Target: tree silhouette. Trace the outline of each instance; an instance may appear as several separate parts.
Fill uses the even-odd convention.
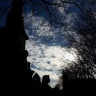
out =
[[[7,95],[13,95],[13,93],[16,93],[16,95],[25,95],[25,94],[29,95],[31,91],[32,87],[32,76],[34,72],[30,68],[30,64],[26,59],[28,55],[27,51],[25,49],[26,40],[28,40],[28,37],[24,29],[24,16],[26,20],[26,13],[29,10],[25,8],[25,4],[32,7],[28,9],[31,9],[32,13],[29,18],[35,16],[37,16],[44,17],[44,21],[43,21],[38,25],[48,26],[49,25],[51,26],[49,30],[50,31],[52,27],[52,26],[62,28],[67,28],[68,26],[64,20],[64,12],[66,12],[66,8],[67,4],[74,5],[81,11],[83,12],[83,14],[80,18],[81,21],[77,21],[75,26],[74,28],[77,33],[79,40],[78,40],[73,37],[72,37],[71,41],[73,45],[74,48],[77,49],[78,60],[76,65],[72,66],[67,70],[66,71],[66,75],[63,71],[63,86],[67,86],[67,90],[68,89],[70,85],[68,85],[69,81],[69,77],[72,78],[80,79],[87,78],[95,78],[96,72],[96,39],[95,41],[96,33],[95,35],[96,27],[96,12],[92,9],[87,11],[83,10],[82,4],[77,1],[79,0],[61,0],[57,2],[53,0],[14,0],[10,1],[6,6],[1,3],[5,0],[0,0],[0,4],[2,4],[0,8],[0,20],[3,16],[7,16],[5,24],[5,26],[0,28],[1,38],[0,37],[1,45],[0,49],[1,59],[1,84],[4,84],[2,85],[1,86],[2,90],[6,92],[8,91]],[[94,0],[92,0],[91,4],[95,5],[96,4]],[[62,13],[60,13],[61,9],[64,10]],[[47,25],[43,22],[48,21]],[[74,84],[76,85],[73,80],[72,87]],[[86,4],[89,2],[84,2],[82,3]],[[80,85],[79,86],[80,86],[85,83],[85,81]],[[76,91],[76,89],[78,86],[74,87]],[[70,89],[68,90],[71,90],[71,86]],[[83,89],[86,88],[85,86]],[[5,95],[5,93],[2,94]],[[77,85],[79,84],[78,82]],[[92,86],[91,87],[93,90]]]
[[[67,68],[65,68],[62,74],[62,77],[63,81],[64,81],[64,78],[66,78],[64,83],[63,84],[63,93],[64,95],[64,91],[66,88],[66,92],[65,93],[71,90],[73,92],[70,94],[76,95],[76,92],[75,94],[74,90],[78,93],[84,94],[89,93],[93,94],[95,92],[93,92],[96,81],[96,51],[95,52],[96,46],[96,39],[95,41],[96,35],[96,15],[94,9],[95,8],[88,8],[88,9],[83,11],[82,14],[79,14],[79,19],[77,20],[76,21],[74,26],[73,29],[76,33],[74,34],[78,36],[76,37],[75,38],[73,34],[69,34],[71,35],[70,41],[73,42],[73,49],[74,47],[77,51],[77,61],[75,62],[71,62]],[[66,81],[66,79],[67,80],[67,84]]]
[[[79,38],[77,39],[76,39],[72,37],[72,39],[74,43],[73,42],[73,46],[77,51],[77,55],[78,57],[77,64],[75,64],[75,70],[74,70],[77,74],[77,76],[75,77],[80,78],[95,78],[96,70],[96,51],[95,53],[96,45],[96,39],[95,41],[96,35],[96,23],[95,23],[96,21],[95,14],[93,9],[87,9],[89,10],[85,10],[82,14],[81,16],[80,14],[80,20],[78,21],[76,21],[77,26],[74,26],[75,31],[76,31]],[[76,68],[77,65],[77,69]],[[75,71],[77,70],[77,72]],[[80,77],[79,75],[80,73]]]

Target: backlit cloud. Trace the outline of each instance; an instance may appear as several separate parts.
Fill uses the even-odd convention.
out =
[[[54,82],[54,84],[53,85],[57,83],[59,79],[60,74],[61,76],[61,71],[63,67],[66,66],[67,66],[67,63],[65,62],[70,62],[75,60],[74,58],[76,57],[75,53],[68,52],[65,48],[63,48],[60,46],[51,46],[45,45],[41,43],[41,44],[31,39],[27,41],[26,46],[27,51],[28,49],[29,55],[27,58],[27,59],[31,64],[31,69],[38,73],[41,77],[44,75],[50,75],[51,83],[51,87],[52,85],[53,80]],[[60,66],[64,66],[62,67]]]
[[[26,43],[26,48],[28,51],[29,55],[27,59],[31,64],[31,69],[38,73],[42,79],[43,74],[44,75],[50,75],[51,83],[50,81],[51,86],[52,86],[57,83],[61,74],[61,72],[64,66],[67,66],[67,63],[76,60],[73,58],[76,58],[75,52],[71,53],[66,50],[67,47],[70,47],[69,49],[73,50],[75,49],[71,49],[71,43],[68,41],[69,35],[66,31],[64,27],[61,28],[57,27],[54,25],[51,26],[48,21],[44,18],[40,16],[32,16],[32,14],[30,11],[25,18],[25,28],[27,35],[28,33],[29,39]],[[64,21],[65,25],[70,29],[73,23],[71,23],[73,18],[73,15],[69,13],[62,18],[62,21]],[[64,12],[64,8],[60,8],[62,9],[59,9],[61,16]],[[74,57],[73,55],[74,53]]]

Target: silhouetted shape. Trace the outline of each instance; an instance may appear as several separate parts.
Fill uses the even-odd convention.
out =
[[[42,79],[42,96],[52,96],[53,92],[51,87],[50,87],[48,83],[50,83],[50,80],[49,75],[44,75]]]
[[[42,79],[42,83],[45,84],[43,83],[47,84],[51,82],[50,81],[49,75],[44,75]]]
[[[23,0],[12,0],[12,5],[11,10],[8,14],[6,20],[6,25],[4,27],[0,28],[0,32],[1,36],[0,39],[1,45],[0,50],[1,60],[0,58],[1,63],[0,68],[2,69],[1,72],[1,78],[0,76],[1,82],[3,84],[0,84],[2,89],[5,93],[8,92],[7,95],[14,95],[14,94],[18,96],[19,95],[23,95],[28,94],[26,95],[30,94],[30,93],[32,86],[32,76],[34,72],[30,68],[30,63],[28,62],[27,61],[28,52],[25,49],[26,40],[28,40],[29,39],[24,29],[24,22],[22,14],[23,12]],[[3,94],[4,96],[4,93]]]
[[[61,96],[61,92],[59,86],[60,85],[56,85],[53,89],[53,96]]]
[[[33,88],[35,86],[37,86],[42,83],[40,81],[40,77],[36,72],[35,75],[34,75],[32,80],[33,84]]]
[[[42,96],[42,88],[40,80],[40,77],[36,72],[32,79],[32,85],[33,83],[32,88],[32,94],[35,94],[33,95],[38,96],[39,93],[39,96]]]
[[[63,69],[63,78],[62,76],[63,82],[63,89],[66,90],[68,85],[68,75]]]

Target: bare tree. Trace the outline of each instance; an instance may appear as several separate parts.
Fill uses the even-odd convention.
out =
[[[86,10],[86,8],[78,15],[78,19],[76,19],[75,23],[72,29],[73,29],[74,33],[69,33],[70,35],[70,39],[69,37],[70,42],[73,42],[73,48],[77,50],[76,52],[77,56],[77,61],[75,62],[71,62],[68,67],[64,68],[64,70],[62,74],[62,78],[59,80],[63,80],[63,87],[64,85],[64,81],[69,81],[73,79],[96,79],[96,38],[95,40],[96,36],[96,12],[95,7],[88,7]],[[90,3],[93,4],[94,4],[95,1],[94,0]],[[66,82],[65,83],[66,85]]]
[[[96,38],[95,40],[96,36],[96,11],[93,9],[89,9],[85,10],[80,16],[79,14],[79,20],[76,20],[76,25],[74,27],[75,32],[77,32],[74,34],[77,34],[78,38],[74,38],[73,35],[71,39],[73,43],[73,47],[77,50],[77,54],[76,52],[78,58],[76,63],[72,62],[72,63],[75,63],[70,65],[69,69],[66,70],[70,78],[81,79],[94,78],[95,80],[96,76]]]
[[[70,77],[79,78],[95,78],[96,70],[96,39],[95,41],[96,35],[95,33],[96,29],[96,12],[92,11],[93,10],[89,10],[85,12],[83,10],[84,14],[81,17],[82,22],[81,20],[79,23],[77,22],[78,27],[77,25],[74,29],[76,30],[76,31],[79,37],[79,40],[78,40],[74,38],[72,39],[74,43],[73,44],[74,48],[76,48],[78,52],[77,54],[78,56],[78,63],[74,66],[76,67],[71,66],[69,69],[71,70],[65,71],[69,74],[70,73],[73,75],[69,75]],[[26,20],[26,11],[27,13],[30,10],[32,13],[29,18],[30,18],[29,21],[29,23],[32,19],[33,16],[35,18],[37,16],[45,18],[38,24],[45,27],[50,25],[50,27],[49,31],[51,30],[52,26],[61,28],[66,27],[67,27],[64,21],[64,13],[66,10],[66,6],[68,6],[67,4],[75,5],[78,8],[82,11],[83,8],[81,6],[77,1],[79,0],[24,0],[23,4],[24,8],[24,16]],[[3,16],[5,16],[11,8],[11,2],[7,2],[6,0],[0,0],[0,4],[2,4],[0,8],[0,19]],[[67,75],[63,73],[63,76],[66,76],[65,81],[67,82],[68,79]],[[46,26],[45,24],[46,20],[48,22]],[[16,9],[18,12],[18,5]],[[62,10],[64,11],[60,12],[62,8]],[[3,1],[3,5],[2,3]],[[19,0],[18,1],[19,3]],[[29,10],[28,9],[29,7]],[[38,19],[37,20],[38,22]],[[18,23],[19,25],[19,22]]]

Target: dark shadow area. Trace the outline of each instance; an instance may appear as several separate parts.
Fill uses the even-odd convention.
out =
[[[1,94],[11,96],[17,95],[17,96],[21,95],[22,96],[24,95],[29,96],[30,94],[33,95],[37,96],[38,94],[41,96],[64,96],[65,94],[69,95],[69,94],[78,96],[79,95],[85,95],[89,93],[93,96],[92,94],[95,94],[96,80],[94,79],[81,79],[83,80],[75,79],[70,81],[68,80],[68,76],[65,74],[63,74],[63,79],[62,77],[63,83],[63,89],[61,90],[58,89],[58,87],[52,88],[49,86],[50,80],[49,75],[44,75],[42,79],[42,83],[40,80],[40,76],[36,73],[32,70],[31,71],[30,64],[27,60],[28,53],[26,49],[25,51],[25,46],[26,40],[28,40],[29,39],[27,35],[24,30],[23,18],[22,16],[23,0],[13,0],[12,5],[11,12],[8,13],[6,20],[6,24],[5,26],[0,28],[1,38],[0,36],[1,47],[0,45],[1,63],[1,73],[0,80],[1,80],[0,84]],[[34,73],[36,74],[34,75],[33,75]]]
[[[69,83],[64,84],[64,86],[62,87],[64,87],[61,92],[63,96],[65,95],[63,94],[70,95],[76,95],[74,96],[81,95],[87,95],[91,96],[95,94],[96,94],[95,91],[96,84],[96,80],[94,79],[80,79],[82,80],[78,79],[74,79],[74,80],[67,82]],[[64,81],[63,80],[63,82],[64,82]]]
[[[24,21],[22,16],[23,0],[13,0],[11,10],[11,12],[9,12],[6,19],[6,23],[5,26],[0,28],[1,38],[0,36],[1,45],[0,49],[1,59],[1,77],[0,76],[1,81],[0,83],[1,93],[4,95],[24,95],[29,96],[31,94],[35,94],[37,95],[40,91],[40,94],[44,95],[48,93],[49,94],[47,91],[51,90],[51,86],[50,88],[48,84],[49,82],[49,77],[48,79],[43,79],[44,84],[40,82],[40,78],[38,74],[36,73],[33,77],[33,75],[35,72],[30,68],[30,64],[27,60],[28,53],[25,49],[26,40],[28,40],[29,39],[27,35],[24,30],[24,25],[23,23]],[[44,90],[45,88],[47,93],[44,92]],[[47,83],[46,81],[47,80]]]
[[[96,79],[92,79],[90,78],[86,79],[88,78],[82,79],[84,78],[80,79],[79,78],[75,79],[71,79],[69,80],[68,74],[64,73],[64,70],[63,72],[63,78],[62,76],[63,84],[63,89],[61,90],[61,94],[64,95],[64,94],[69,95],[76,95],[74,96],[80,95],[84,95],[93,96],[95,93],[96,95],[95,91],[96,83]]]

